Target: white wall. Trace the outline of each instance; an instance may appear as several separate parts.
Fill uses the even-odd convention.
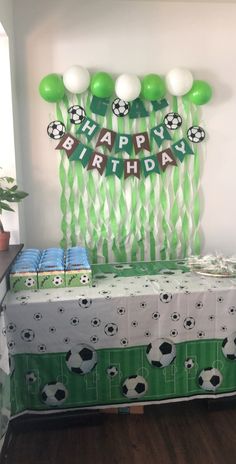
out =
[[[17,179],[20,186],[22,186],[20,145],[18,125],[18,119],[16,116],[17,103],[16,84],[16,75],[14,63],[14,28],[13,21],[12,0],[0,0],[0,22],[2,26],[0,34],[1,77],[0,80],[0,99],[1,103],[0,120],[1,133],[0,152],[0,165],[3,169],[0,173],[0,175],[7,175]],[[19,243],[19,241],[24,239],[24,226],[23,209],[22,205],[13,205],[15,213],[3,212],[3,222],[5,230],[11,230],[11,236],[10,243]]]
[[[33,2],[29,0],[14,0],[15,26],[15,44],[17,75],[17,89],[19,101],[19,113],[24,179],[24,187],[31,195],[25,204],[26,216],[26,245],[31,246],[46,246],[58,243],[60,238],[60,211],[59,204],[60,188],[58,174],[58,157],[51,142],[46,134],[46,127],[53,117],[53,107],[38,96],[38,85],[41,78],[51,72],[61,73],[72,64],[80,64],[92,70],[104,70],[112,73],[133,72],[141,76],[151,72],[164,74],[174,66],[185,66],[192,70],[195,77],[209,81],[214,88],[214,100],[202,109],[203,119],[209,135],[206,157],[202,161],[202,196],[203,206],[202,225],[205,252],[220,250],[226,254],[236,253],[236,217],[234,203],[236,196],[236,184],[235,180],[236,164],[234,126],[236,102],[236,31],[236,4],[224,3],[162,3],[150,1],[100,0],[43,0]]]

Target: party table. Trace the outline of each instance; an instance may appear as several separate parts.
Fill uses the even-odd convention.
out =
[[[150,262],[93,265],[93,283],[92,287],[67,288],[20,292],[15,294],[8,292],[4,302],[5,333],[10,357],[11,381],[11,403],[13,416],[26,411],[43,412],[84,408],[98,408],[136,404],[148,404],[161,402],[234,395],[236,390],[236,279],[207,277],[190,272],[184,261]]]

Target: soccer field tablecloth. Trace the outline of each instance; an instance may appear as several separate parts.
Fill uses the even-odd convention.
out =
[[[31,291],[8,294],[5,300],[5,333],[11,360],[11,399],[13,415],[27,410],[40,411],[88,407],[143,402],[151,402],[181,398],[233,394],[236,388],[236,279],[205,277],[190,273],[183,262],[159,262],[106,265],[93,265],[94,282],[92,287]]]

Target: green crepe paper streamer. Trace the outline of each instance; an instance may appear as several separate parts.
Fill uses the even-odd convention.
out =
[[[131,193],[131,210],[130,215],[131,213],[130,224],[130,234],[132,234],[134,238],[131,247],[131,261],[133,262],[137,261],[138,243],[135,238],[136,236],[136,226],[137,228],[136,220],[136,216],[135,214],[137,206],[137,191],[135,183],[133,177],[129,178],[124,182],[130,182],[133,187]],[[129,128],[131,135],[132,133],[132,120],[129,119]],[[133,148],[132,146],[131,158],[135,158],[134,146]]]
[[[172,104],[173,112],[178,113],[178,101],[176,96],[173,96],[172,99]]]
[[[125,226],[124,219],[126,218],[127,212],[126,204],[125,199],[124,192],[125,180],[123,176],[120,181],[121,182],[120,187],[120,192],[119,207],[120,211],[121,221],[123,221],[121,226],[120,235],[120,236],[116,238],[119,239],[120,259],[121,262],[126,262],[127,260],[127,254],[125,246],[124,241],[127,235],[127,231]],[[120,118],[118,118],[118,132],[123,134],[124,130],[124,121]],[[132,255],[131,257],[131,262],[132,260]]]
[[[61,189],[60,206],[62,214],[61,224],[62,238],[60,242],[60,247],[62,248],[66,248],[67,244],[67,223],[66,219],[67,209],[67,202],[65,193],[66,171],[64,165],[67,159],[67,157],[62,149],[61,151],[60,149],[61,158],[59,168],[59,177],[61,185]],[[64,123],[62,112],[60,107],[60,103],[56,103],[56,114],[57,120],[59,120]]]
[[[139,241],[140,255],[141,261],[145,261],[145,231],[146,227],[145,226],[147,219],[146,209],[147,209],[146,195],[146,191],[145,184],[146,180],[142,173],[141,174],[141,175],[139,187],[139,195],[141,202],[140,214],[141,234],[141,240]],[[140,122],[140,132],[145,132],[147,129],[147,125],[145,119],[141,119]],[[144,157],[144,154],[141,156]]]
[[[198,187],[200,176],[200,168],[199,155],[197,147],[195,147],[194,151],[195,155],[194,162],[194,183],[196,194],[194,199],[193,212],[194,226],[196,231],[195,233],[193,246],[194,246],[193,252],[197,255],[200,255],[201,251],[201,242],[200,233],[198,232],[199,228],[200,218],[200,200],[198,191]],[[199,118],[198,114],[199,110],[197,107],[196,110],[193,120],[194,121],[194,125],[198,125],[199,123]]]
[[[116,181],[115,176],[110,176],[106,178],[110,200],[109,200],[112,207],[110,209],[110,225],[113,237],[112,244],[112,250],[114,254],[116,263],[117,262],[121,262],[122,261],[122,257],[118,245],[117,247],[117,243],[119,228],[116,217],[117,200],[116,195]],[[107,128],[111,130],[113,129],[112,122],[112,114],[111,108],[108,112],[107,117]],[[121,187],[121,184],[119,184],[119,187]]]
[[[149,227],[150,233],[149,231],[150,251],[150,260],[154,262],[157,258],[156,253],[156,240],[154,234],[155,212],[157,210],[158,206],[156,203],[155,192],[154,187],[155,189],[156,182],[160,182],[159,177],[156,173],[149,175],[151,186],[149,201],[150,212],[149,219]],[[150,127],[154,127],[156,123],[156,112],[153,110],[150,114]],[[150,141],[151,154],[154,154],[154,141],[152,138]]]
[[[102,179],[102,181],[100,185],[100,191],[99,191],[101,202],[100,217],[102,218],[101,235],[103,239],[102,247],[102,251],[105,262],[108,262],[108,251],[107,230],[107,218],[105,214],[106,191],[106,183],[105,185],[106,180]],[[103,119],[105,119],[101,116],[95,115],[95,120],[99,125],[101,128],[103,125]]]
[[[65,94],[62,101],[63,101],[64,107],[65,105],[66,110],[68,110],[70,106],[68,96],[67,98],[67,94]],[[70,118],[70,116],[68,112],[67,113],[67,119],[65,125],[66,125],[66,129],[69,133],[71,127]]]
[[[77,222],[75,214],[74,188],[74,182],[75,174],[74,163],[69,163],[67,175],[67,179],[70,190],[69,198],[68,202],[68,206],[70,210],[71,214],[70,231],[70,245],[74,246],[77,244],[76,233],[76,222]],[[67,112],[66,130],[69,132],[71,131],[71,125],[69,113]],[[63,103],[65,107],[67,111],[69,107],[69,103],[66,93],[63,99]]]
[[[78,217],[77,222],[77,226],[79,229],[81,237],[82,236],[86,237],[87,222],[86,217],[85,209],[83,199],[83,194],[85,187],[85,182],[84,178],[85,174],[83,166],[81,162],[76,162],[75,164],[76,168],[75,170],[77,186],[78,186],[79,204]],[[83,106],[81,96],[77,94],[77,101],[78,105]]]
[[[178,220],[181,216],[181,212],[178,205],[177,196],[178,190],[181,188],[180,183],[179,166],[173,168],[173,186],[174,200],[171,212],[171,222],[172,234],[170,246],[170,259],[176,259],[177,255],[177,249],[180,238],[176,228]],[[173,112],[178,113],[178,100],[176,96],[173,96],[172,102]],[[175,130],[173,135],[173,139],[172,144],[177,142],[179,138],[179,131]]]
[[[195,192],[194,198],[193,209],[193,217],[195,233],[194,232],[193,247],[193,253],[199,255],[201,252],[201,240],[199,232],[200,214],[200,201],[198,189],[198,186],[200,178],[200,166],[199,155],[198,150],[196,145],[194,143],[194,173],[193,180]],[[185,111],[187,113],[191,111],[192,117],[193,125],[199,125],[199,108],[195,105],[191,103],[185,98],[182,99]]]
[[[167,238],[168,227],[167,222],[165,217],[165,213],[167,206],[167,201],[166,194],[164,186],[165,183],[166,173],[161,171],[160,177],[161,181],[160,201],[163,213],[162,224],[163,233],[164,237],[163,242],[163,246],[161,254],[161,259],[167,259],[167,251],[168,247]]]
[[[96,211],[94,207],[94,199],[96,194],[96,190],[95,186],[94,177],[92,172],[88,172],[87,176],[87,183],[86,187],[88,191],[90,200],[90,203],[87,208],[87,214],[88,220],[92,222],[93,228],[92,233],[92,237],[90,237],[91,241],[94,245],[91,251],[91,255],[92,263],[97,263],[98,255],[97,248],[97,244],[99,237],[98,238],[97,227],[97,216]],[[90,106],[91,95],[89,91],[86,100],[85,109],[87,117],[91,117],[91,113]]]
[[[121,260],[120,258],[120,254],[119,250],[117,246],[118,228],[115,211],[116,211],[116,207],[111,207],[110,210],[110,224],[113,237],[114,237],[112,241],[112,249],[115,257],[115,261],[119,262]],[[109,194],[110,199],[109,201],[112,206],[116,205],[116,199],[115,176],[110,176],[106,178]],[[108,112],[107,117],[107,127],[110,131],[111,130],[113,129],[112,122],[112,113],[111,108]]]

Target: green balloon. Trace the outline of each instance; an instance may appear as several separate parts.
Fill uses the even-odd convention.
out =
[[[186,98],[196,105],[203,105],[209,102],[212,96],[212,89],[210,85],[206,82],[201,80],[195,80],[191,89],[186,95]]]
[[[163,80],[159,75],[155,74],[149,74],[144,77],[141,84],[141,97],[145,99],[146,100],[152,101],[160,99],[164,97],[166,92],[166,89],[165,84]]]
[[[49,74],[44,77],[41,81],[39,85],[39,92],[42,98],[48,102],[57,102],[61,100],[64,96],[65,92],[65,89],[62,78],[60,75],[56,74]]]
[[[99,98],[107,98],[111,97],[114,91],[114,82],[112,78],[108,73],[102,72],[97,72],[92,76],[90,88],[93,95]]]

